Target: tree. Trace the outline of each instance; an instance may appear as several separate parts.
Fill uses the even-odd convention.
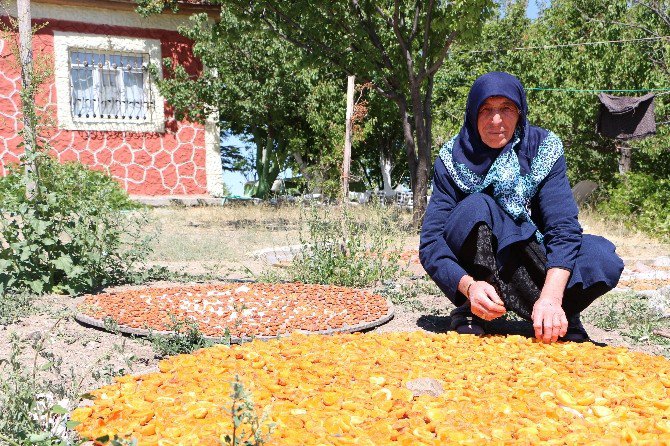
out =
[[[427,188],[431,164],[432,130],[432,100],[435,75],[442,65],[452,43],[457,40],[468,41],[477,36],[485,19],[492,10],[493,2],[489,0],[460,0],[448,2],[431,0],[417,0],[412,2],[360,0],[334,1],[328,0],[309,1],[259,0],[213,0],[230,8],[240,20],[244,20],[258,28],[265,27],[308,53],[313,60],[340,71],[355,75],[361,83],[372,82],[379,93],[390,99],[396,104],[402,126],[414,200],[414,224],[419,225],[425,212]],[[159,11],[167,5],[176,7],[178,0],[137,0],[143,8]]]
[[[464,107],[468,89],[478,75],[494,70],[508,71],[518,76],[527,89],[530,122],[556,132],[563,141],[568,159],[569,175],[573,182],[588,178],[604,185],[613,182],[617,171],[617,155],[614,141],[600,136],[595,129],[599,104],[595,90],[612,89],[641,89],[667,86],[658,74],[658,70],[642,55],[653,46],[649,42],[607,43],[592,45],[573,45],[577,42],[596,42],[625,40],[641,37],[640,31],[616,24],[634,16],[634,9],[624,0],[615,1],[595,0],[553,0],[550,8],[543,10],[538,19],[532,21],[525,16],[526,1],[506,2],[499,15],[485,24],[480,41],[470,45],[457,45],[436,80],[436,101],[439,105],[435,111],[436,128],[439,135],[452,136],[462,124]],[[637,148],[653,143],[651,139],[643,142],[631,142]]]
[[[303,167],[307,142],[314,139],[312,128],[307,120],[308,101],[316,84],[331,82],[330,78],[317,70],[303,66],[301,51],[290,44],[233,16],[226,7],[222,6],[220,20],[212,25],[205,14],[197,14],[191,17],[191,26],[180,28],[180,32],[194,42],[193,52],[207,68],[196,76],[190,75],[182,66],[166,60],[166,78],[158,81],[159,89],[174,108],[177,119],[187,116],[191,119],[202,122],[217,113],[222,127],[237,135],[246,135],[246,140],[256,147],[256,154],[253,160],[258,180],[252,192],[253,196],[266,198],[274,181],[291,156],[296,160],[298,168]],[[224,156],[239,168],[239,154],[231,152]]]

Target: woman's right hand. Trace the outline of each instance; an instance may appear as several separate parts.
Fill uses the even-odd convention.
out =
[[[474,315],[488,321],[498,318],[506,313],[504,303],[492,285],[484,281],[474,281],[469,288],[468,297],[470,301],[471,311]]]

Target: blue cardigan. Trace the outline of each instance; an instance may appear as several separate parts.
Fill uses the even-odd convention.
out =
[[[458,206],[468,195],[460,190],[449,175],[442,160],[438,157],[434,169],[433,190],[423,223],[420,241],[420,260],[425,270],[447,296],[453,299],[456,294],[459,281],[467,273],[458,262],[457,255],[466,237],[478,222],[485,222],[491,227],[497,240],[497,251],[499,262],[504,262],[508,247],[514,243],[533,237],[537,229],[529,222],[517,223],[491,200],[472,200]],[[560,268],[572,271],[582,240],[582,229],[577,219],[578,211],[568,180],[565,158],[561,156],[556,162],[546,178],[540,183],[536,195],[531,199],[530,212],[532,221],[543,235],[548,260],[546,268]]]

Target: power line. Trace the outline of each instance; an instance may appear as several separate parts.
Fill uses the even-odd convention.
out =
[[[662,92],[670,92],[670,88],[663,88],[641,89],[583,89],[561,88],[554,88],[534,87],[529,88],[525,88],[525,90],[540,91],[548,91],[571,92],[585,93],[618,92],[653,92],[657,91]]]
[[[602,41],[579,42],[575,42],[563,44],[533,46],[527,47],[517,47],[506,49],[475,50],[468,50],[454,51],[453,53],[459,54],[462,53],[491,53],[517,51],[540,50],[568,47],[587,46],[606,44],[620,43],[639,42],[661,40],[670,38],[670,36],[658,36],[656,37],[650,37],[631,39],[608,40]]]

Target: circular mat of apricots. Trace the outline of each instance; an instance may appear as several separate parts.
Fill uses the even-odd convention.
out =
[[[477,337],[468,335],[395,332],[322,336],[292,335],[282,339],[228,346],[219,345],[162,360],[157,373],[117,378],[113,384],[94,391],[92,405],[75,409],[71,415],[80,437],[94,439],[107,435],[138,439],[138,445],[218,445],[233,433],[232,409],[242,407],[241,392],[233,399],[236,376],[254,404],[235,431],[252,432],[251,419],[257,419],[257,431],[263,438],[269,433],[268,445],[373,445],[518,444],[571,445],[668,444],[670,440],[670,362],[664,358],[631,352],[626,349],[573,343],[544,344],[518,336]]]
[[[295,283],[273,284],[249,283],[227,283],[164,288],[150,287],[86,296],[84,301],[79,307],[76,319],[83,323],[102,328],[110,328],[104,321],[110,318],[121,332],[138,335],[148,335],[151,331],[162,334],[177,321],[190,320],[197,324],[200,331],[209,339],[223,339],[228,329],[232,343],[254,338],[266,339],[294,332],[326,334],[364,330],[385,323],[393,317],[394,310],[392,304],[382,297],[370,291],[337,286],[313,285]]]

